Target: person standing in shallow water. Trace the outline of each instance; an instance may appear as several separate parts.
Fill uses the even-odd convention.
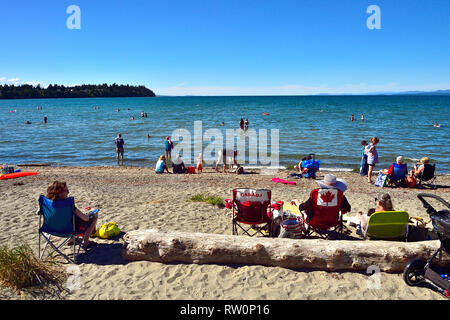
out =
[[[115,139],[116,148],[117,160],[118,165],[119,163],[119,158],[121,158],[122,165],[123,165],[124,157],[124,141],[120,132]]]

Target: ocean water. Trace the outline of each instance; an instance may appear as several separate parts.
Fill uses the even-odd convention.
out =
[[[359,167],[361,152],[360,142],[377,135],[380,139],[378,150],[380,162],[375,169],[388,168],[398,155],[402,155],[408,162],[408,169],[423,156],[427,156],[437,163],[437,173],[450,174],[450,150],[449,145],[450,123],[450,96],[264,96],[260,97],[167,97],[145,98],[109,98],[0,100],[0,163],[16,164],[37,163],[51,163],[55,165],[74,165],[81,166],[104,165],[116,165],[114,138],[120,131],[125,141],[125,165],[138,166],[154,166],[159,155],[164,153],[164,137],[173,136],[176,129],[182,129],[185,134],[182,140],[173,142],[192,146],[191,150],[183,149],[183,158],[195,160],[194,143],[202,143],[205,160],[212,161],[215,157],[212,142],[220,143],[219,133],[223,134],[224,144],[227,130],[239,129],[239,118],[249,118],[251,132],[255,133],[257,138],[267,141],[269,153],[277,148],[271,145],[271,138],[278,129],[278,158],[280,167],[292,166],[309,153],[314,153],[316,158],[322,162],[321,168],[349,170]],[[240,161],[250,166],[261,166],[259,145],[250,144],[247,137],[245,158]],[[194,132],[194,121],[201,121],[201,131]],[[141,111],[147,112],[148,118],[141,118]],[[246,134],[238,131],[238,136],[244,140]],[[433,126],[434,122],[441,124],[440,129]],[[267,139],[263,139],[263,131],[267,130]],[[364,123],[360,121],[361,112],[365,117]],[[352,113],[355,117],[355,122],[349,121]],[[45,115],[48,119],[48,124],[42,123]],[[150,133],[150,140],[145,136]]]

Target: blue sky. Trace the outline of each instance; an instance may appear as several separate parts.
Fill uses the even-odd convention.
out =
[[[63,0],[43,1],[29,0],[13,2],[2,1],[0,5],[1,50],[0,69],[0,83],[40,83],[44,86],[53,83],[68,85],[90,83],[142,84],[162,95],[233,95],[278,94],[356,93],[391,91],[450,89],[450,0],[421,1],[415,0],[382,1],[378,0],[288,0],[237,0],[143,1]],[[81,30],[69,30],[65,24],[70,15],[65,12],[69,5],[78,5],[81,11]],[[371,15],[365,12],[370,5],[378,5],[381,11],[381,30],[370,30],[365,23]]]

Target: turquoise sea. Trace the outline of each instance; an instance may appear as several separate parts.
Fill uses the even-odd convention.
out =
[[[271,130],[279,129],[279,159],[281,167],[292,166],[309,153],[314,153],[322,163],[321,167],[343,170],[350,170],[359,167],[361,148],[360,142],[377,135],[380,139],[378,149],[380,162],[375,169],[387,168],[399,154],[408,160],[408,168],[423,156],[427,156],[437,163],[437,173],[450,174],[450,150],[449,145],[450,123],[450,96],[270,96],[248,97],[167,97],[145,98],[111,98],[0,100],[0,163],[16,164],[33,163],[51,163],[55,165],[74,165],[81,166],[104,165],[116,165],[114,139],[120,131],[125,141],[125,165],[138,166],[154,166],[159,155],[164,153],[164,138],[178,129],[184,129],[191,134],[192,154],[183,154],[184,158],[194,158],[194,142],[203,141],[203,149],[211,143],[204,134],[210,129],[217,129],[225,135],[227,129],[238,129],[240,117],[249,119],[251,129],[255,129],[257,135],[263,128],[268,131],[268,141],[270,145]],[[197,135],[194,141],[194,121],[202,121],[202,135]],[[257,159],[250,159],[247,145],[246,164]],[[141,118],[141,111],[147,112],[148,118]],[[205,154],[205,159],[211,159],[216,156]],[[441,124],[440,129],[433,126],[434,122]],[[361,112],[365,117],[364,123],[360,121]],[[42,123],[45,115],[48,119],[48,124]],[[356,121],[349,121],[353,113]],[[260,166],[259,162],[250,166]],[[150,140],[145,136],[150,133]]]

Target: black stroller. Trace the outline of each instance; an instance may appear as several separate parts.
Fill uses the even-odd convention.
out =
[[[450,205],[445,200],[435,195],[421,193],[417,195],[422,202],[432,220],[433,229],[437,234],[440,241],[440,246],[434,254],[426,261],[420,259],[416,259],[409,262],[404,271],[403,278],[406,283],[411,286],[415,286],[425,282],[433,286],[438,291],[448,298],[450,295],[450,281],[442,278],[439,273],[431,269],[431,262],[438,254],[442,254],[442,249],[450,255]],[[427,197],[432,198],[437,200],[444,204],[448,209],[437,211],[423,198]]]

